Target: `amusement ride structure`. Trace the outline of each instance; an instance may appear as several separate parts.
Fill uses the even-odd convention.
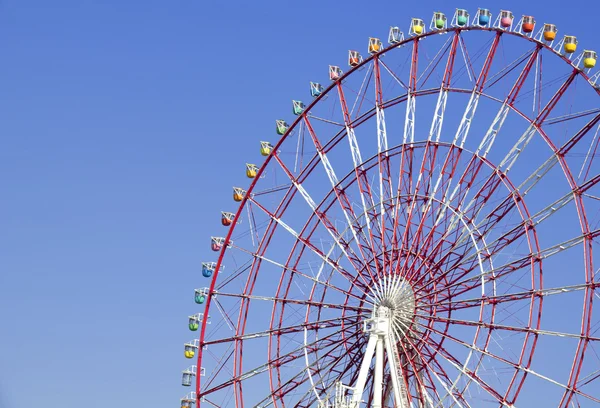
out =
[[[352,49],[348,54],[349,71],[330,65],[328,86],[310,82],[311,103],[291,102],[295,121],[276,120],[277,141],[260,141],[261,165],[245,164],[250,187],[233,187],[235,205],[221,214],[223,232],[210,238],[215,257],[201,265],[205,287],[194,290],[198,312],[189,317],[189,329],[200,336],[185,344],[184,354],[193,364],[183,371],[182,384],[196,388],[181,400],[181,407],[412,407],[600,407],[600,309],[600,277],[593,257],[600,232],[600,165],[597,160],[600,122],[600,73],[595,70],[597,53],[580,47],[575,36],[558,34],[560,27],[503,10],[494,18],[489,10],[480,9],[473,15],[459,8],[450,19],[436,11],[429,23],[414,17],[405,33],[398,27],[390,28],[387,48],[379,38],[369,38],[366,55]]]

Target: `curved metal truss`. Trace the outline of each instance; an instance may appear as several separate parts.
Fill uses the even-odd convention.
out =
[[[406,37],[398,27],[391,27],[387,49],[377,38],[370,38],[365,56],[350,50],[347,74],[339,66],[329,66],[330,86],[310,82],[311,104],[293,100],[294,123],[277,120],[278,142],[259,144],[264,161],[246,173],[252,180],[247,190],[234,190],[239,209],[223,208],[224,237],[212,238],[211,245],[218,256],[203,273],[207,288],[196,289],[195,299],[203,308],[189,328],[200,331],[199,342],[186,344],[186,357],[197,357],[197,364],[183,374],[195,378],[196,391],[182,400],[182,406],[244,407],[499,407],[532,406],[591,407],[600,404],[600,310],[599,275],[593,259],[600,233],[600,165],[596,159],[600,121],[598,75],[588,72],[595,61],[593,51],[574,52],[577,42],[570,35],[558,42],[556,26],[545,24],[535,32],[535,20],[529,15],[514,23],[512,13],[503,10],[495,21],[489,11],[480,9],[471,20],[466,10],[459,10],[451,20],[437,11],[428,29],[422,19],[413,19]]]

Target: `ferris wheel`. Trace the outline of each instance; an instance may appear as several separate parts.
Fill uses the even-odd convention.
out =
[[[459,8],[450,19],[436,11],[430,22],[413,17],[406,32],[397,27],[390,28],[386,47],[379,38],[370,38],[364,52],[349,50],[346,70],[331,64],[328,85],[310,82],[311,103],[292,101],[293,121],[275,120],[277,138],[257,138],[257,151],[239,171],[251,180],[249,186],[233,188],[233,201],[223,205],[222,232],[215,231],[208,244],[215,255],[202,264],[203,285],[195,291],[196,314],[189,317],[189,329],[200,336],[185,344],[185,356],[194,363],[183,371],[183,385],[196,388],[181,400],[181,407],[426,407],[600,407],[600,275],[594,260],[600,233],[600,165],[599,161],[600,85],[596,52],[581,48],[575,36],[558,34],[558,25],[537,23],[533,16],[516,17],[504,9],[496,16],[484,8],[473,14]]]

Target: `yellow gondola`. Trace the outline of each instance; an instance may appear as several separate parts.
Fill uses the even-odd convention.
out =
[[[266,141],[261,141],[260,144],[261,142],[260,154],[263,156],[269,156],[271,153],[273,149],[273,147],[271,143]]]
[[[563,45],[564,51],[565,53],[570,54],[574,53],[576,51],[578,42],[576,37],[574,36],[565,36]]]
[[[597,59],[597,53],[594,51],[588,50],[584,50],[583,55],[583,61],[584,67],[588,69],[593,68],[595,67]]]
[[[196,355],[196,351],[198,347],[193,343],[185,343],[184,348],[184,356],[189,359],[191,359]]]
[[[424,27],[425,25],[423,20],[418,18],[412,18],[411,22],[410,31],[411,34],[419,35],[423,33],[424,31]]]
[[[247,163],[246,166],[246,176],[249,178],[255,178],[257,175],[259,169],[255,164],[251,164]]]

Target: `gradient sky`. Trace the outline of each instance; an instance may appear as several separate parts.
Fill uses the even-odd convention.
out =
[[[368,36],[386,37],[389,25],[407,27],[412,16],[428,19],[437,8],[451,15],[454,8],[501,7],[497,2],[315,1],[241,1],[161,0],[1,0],[0,9],[0,291],[0,408],[51,407],[175,407],[185,392],[180,385],[180,372],[188,363],[183,356],[183,342],[190,339],[186,316],[194,312],[193,288],[198,286],[200,263],[209,252],[208,238],[219,225],[219,211],[231,203],[231,185],[246,183],[242,170],[249,149],[256,150],[257,140],[274,140],[273,119],[290,116],[290,100],[299,96],[307,100],[308,80],[326,81],[327,64],[344,64],[348,48],[365,47]],[[590,22],[581,21],[592,2],[569,2],[568,12],[555,2],[507,0],[500,5],[519,14],[533,14],[577,35],[581,44],[598,45],[597,30]]]

